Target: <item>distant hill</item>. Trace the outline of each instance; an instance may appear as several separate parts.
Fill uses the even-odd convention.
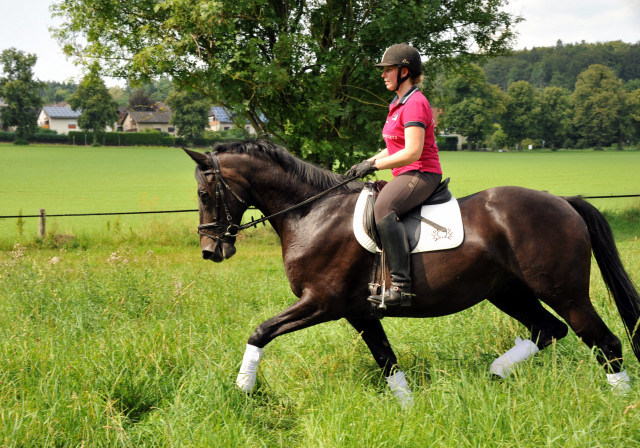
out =
[[[514,52],[511,56],[497,58],[490,61],[483,66],[489,82],[497,85],[502,89],[506,91],[511,83],[522,80],[526,81],[537,87],[543,88],[549,86],[565,87],[573,92],[577,76],[592,64],[602,64],[613,70],[617,77],[625,83],[634,80],[640,80],[640,43],[630,44],[619,41],[592,44],[583,42],[578,44],[564,44],[559,40],[555,47],[535,47],[529,50],[522,50]]]

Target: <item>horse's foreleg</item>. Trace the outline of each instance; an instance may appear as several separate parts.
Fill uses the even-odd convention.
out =
[[[249,338],[239,373],[236,380],[236,386],[245,392],[250,393],[254,388],[256,383],[258,366],[262,356],[263,347],[278,336],[331,320],[325,308],[318,307],[312,300],[306,299],[300,300],[276,316],[260,324]]]
[[[391,347],[380,321],[371,319],[352,319],[348,318],[349,323],[358,331],[370,350],[374,358],[383,372],[390,388],[403,407],[410,407],[413,403],[413,395],[404,373],[397,368],[397,359]]]

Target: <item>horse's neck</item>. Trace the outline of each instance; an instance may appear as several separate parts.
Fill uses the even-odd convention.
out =
[[[264,214],[273,214],[296,205],[321,192],[319,188],[308,184],[302,183],[292,175],[283,170],[280,166],[270,170],[261,170],[260,175],[255,176],[251,175],[252,194],[257,205]]]

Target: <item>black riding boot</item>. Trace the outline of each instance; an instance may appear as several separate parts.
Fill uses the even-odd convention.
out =
[[[381,220],[377,225],[377,230],[379,234],[391,276],[391,285],[386,294],[384,301],[385,305],[392,306],[398,305],[403,306],[411,306],[411,289],[410,266],[410,250],[406,233],[404,226],[399,219],[394,211]],[[382,295],[372,295],[368,299],[371,303],[378,304],[382,303]]]

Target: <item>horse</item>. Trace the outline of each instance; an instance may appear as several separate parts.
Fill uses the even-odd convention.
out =
[[[354,237],[352,223],[355,203],[364,184],[300,160],[273,142],[256,140],[218,143],[211,152],[201,153],[183,148],[196,164],[195,174],[198,189],[200,246],[203,259],[219,262],[234,256],[237,232],[267,219],[281,240],[283,261],[291,289],[298,300],[280,313],[260,324],[249,337],[236,385],[249,394],[255,387],[258,366],[264,347],[276,337],[325,322],[344,318],[360,334],[387,380],[390,388],[404,406],[412,403],[411,389],[383,329],[380,317],[434,317],[456,313],[486,300],[525,326],[531,335],[495,361],[490,372],[505,378],[512,366],[565,336],[569,327],[591,348],[595,347],[597,360],[603,366],[610,384],[629,391],[629,378],[623,367],[621,342],[609,329],[593,307],[588,294],[592,251],[621,316],[635,356],[640,360],[640,296],[621,262],[609,225],[597,209],[579,197],[559,197],[545,192],[512,186],[492,188],[458,199],[465,233],[463,243],[455,249],[411,254],[411,267],[414,296],[411,307],[393,307],[372,312],[373,305],[367,301],[370,277],[376,256],[365,250]],[[248,224],[241,225],[243,213],[251,206],[260,210],[266,217]],[[547,310],[541,302],[549,306],[564,322]]]

